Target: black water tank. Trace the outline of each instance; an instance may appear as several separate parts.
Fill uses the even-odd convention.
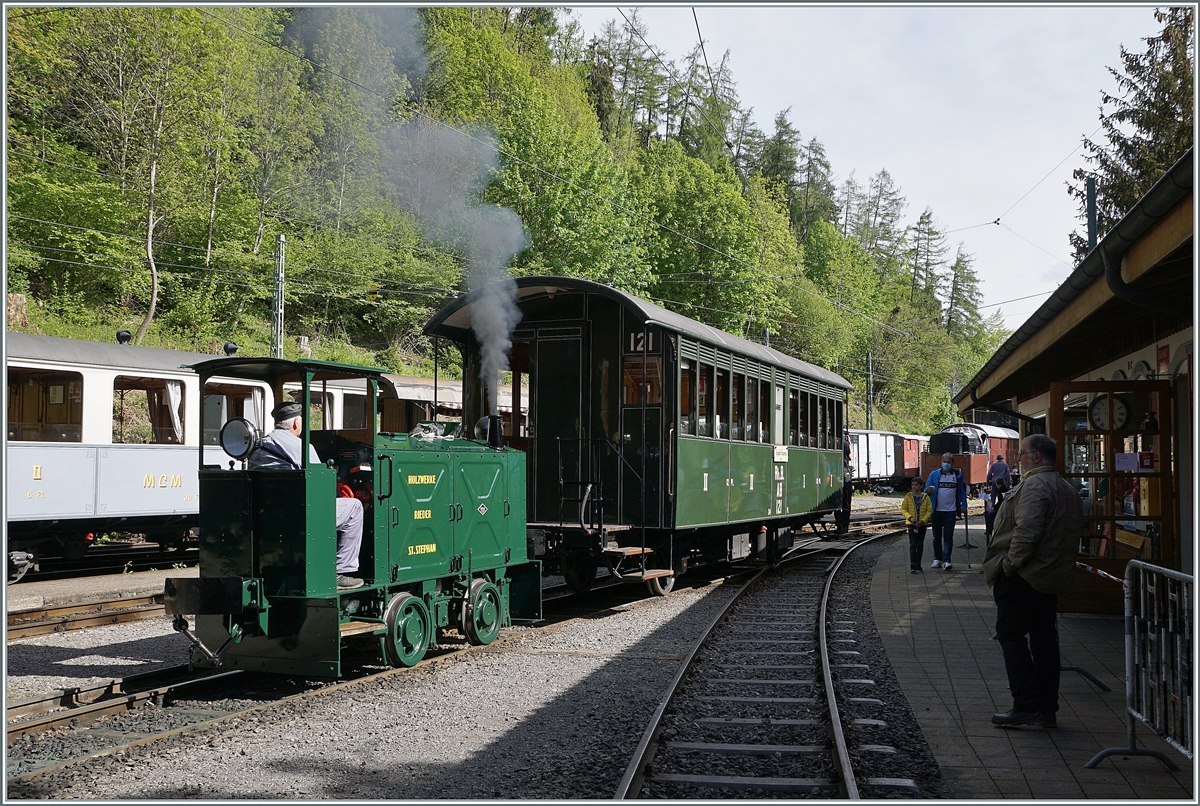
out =
[[[949,432],[942,432],[931,436],[929,442],[929,452],[937,456],[945,453],[960,454],[968,452],[968,438],[965,434]]]

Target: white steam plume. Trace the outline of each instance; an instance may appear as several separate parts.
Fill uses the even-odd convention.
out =
[[[472,139],[420,117],[389,132],[384,140],[389,150],[388,174],[401,202],[413,212],[430,239],[461,250],[469,265],[468,290],[481,293],[473,305],[472,329],[481,349],[480,379],[485,392],[486,413],[496,413],[499,372],[508,368],[512,331],[522,316],[514,301],[516,285],[505,269],[510,260],[528,245],[528,237],[518,215],[510,209],[478,201],[492,175],[500,168],[496,149],[491,140],[475,132]]]

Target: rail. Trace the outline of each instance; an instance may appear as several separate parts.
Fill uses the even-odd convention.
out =
[[[1172,771],[1180,769],[1161,751],[1137,747],[1135,729],[1139,721],[1189,760],[1193,759],[1193,614],[1194,601],[1193,576],[1132,559],[1125,568],[1124,595],[1127,735],[1128,747],[1104,749],[1086,764],[1085,768],[1093,768],[1110,755],[1156,757]]]
[[[673,702],[685,677],[692,668],[701,649],[732,608],[751,587],[771,571],[839,548],[830,543],[813,540],[794,548],[773,565],[759,570],[736,591],[733,596],[706,625],[670,682],[637,746],[613,796],[614,800],[635,799],[640,795],[648,770],[657,753],[665,715]],[[859,800],[859,790],[851,762],[851,755],[841,727],[841,719],[830,662],[826,633],[828,602],[832,581],[845,558],[859,548],[881,538],[894,536],[898,531],[870,536],[845,548],[843,552],[828,570],[817,617],[820,625],[818,651],[821,656],[823,679],[830,725],[830,737],[832,761],[837,774],[837,784],[844,799]],[[881,779],[868,779],[868,783],[879,784]]]
[[[7,639],[11,641],[18,638],[49,634],[164,617],[163,594],[153,594],[148,596],[54,606],[9,612],[7,623]]]

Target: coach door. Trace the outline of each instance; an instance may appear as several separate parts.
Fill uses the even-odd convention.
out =
[[[513,336],[515,345],[526,332],[528,341],[530,395],[527,431],[529,442],[528,467],[530,520],[537,522],[558,522],[560,518],[560,449],[562,479],[573,482],[580,479],[580,448],[582,415],[584,324],[571,326],[538,327],[535,332],[524,331]],[[578,518],[578,506],[564,503],[561,517],[570,523]],[[580,498],[578,489],[567,488],[561,497]]]
[[[645,330],[627,333],[622,358],[621,420],[621,450],[625,461],[620,462],[621,492],[621,523],[654,527],[660,525],[660,469],[662,458],[662,355],[653,353],[658,347],[658,332],[651,330],[644,346]],[[643,494],[645,515],[643,519]]]

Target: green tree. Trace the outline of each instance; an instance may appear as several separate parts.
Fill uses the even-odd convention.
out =
[[[978,310],[981,299],[978,277],[973,267],[974,257],[965,253],[960,244],[953,264],[949,270],[949,284],[946,302],[945,317],[945,328],[948,335],[955,339],[961,340],[974,344],[980,336],[981,322]]]
[[[1117,96],[1101,91],[1100,118],[1105,144],[1084,138],[1085,159],[1092,167],[1075,169],[1067,193],[1078,202],[1080,221],[1087,222],[1086,178],[1090,175],[1097,179],[1097,224],[1100,237],[1112,228],[1194,142],[1193,60],[1195,55],[1194,6],[1155,10],[1155,19],[1164,26],[1158,35],[1145,38],[1146,49],[1139,53],[1120,48],[1122,70],[1107,68],[1118,84]],[[1072,232],[1069,237],[1077,261],[1087,255],[1087,232]]]
[[[910,228],[907,239],[909,244],[908,257],[911,274],[909,297],[910,304],[916,304],[918,294],[923,292],[930,299],[936,298],[943,284],[947,248],[945,236],[934,223],[932,210],[926,207],[916,223]]]
[[[810,139],[804,150],[803,163],[800,169],[801,187],[795,197],[792,209],[792,218],[799,240],[806,242],[810,228],[816,221],[835,223],[838,219],[838,209],[835,201],[836,189],[832,180],[832,169],[823,145],[814,137]]]

